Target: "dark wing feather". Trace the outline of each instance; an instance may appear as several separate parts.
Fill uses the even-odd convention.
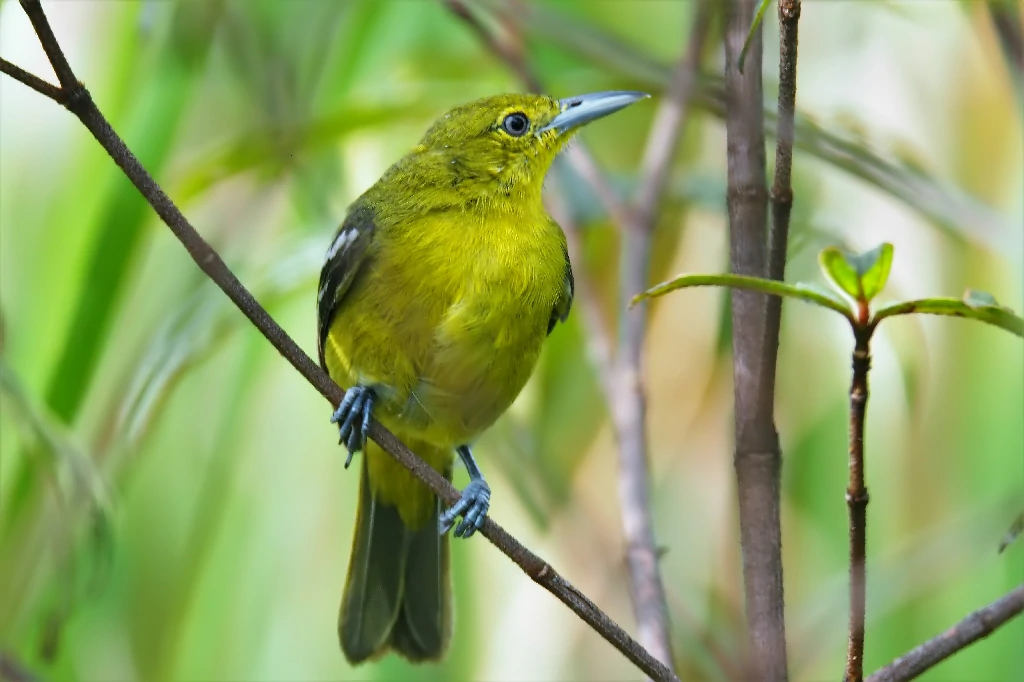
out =
[[[354,206],[349,212],[336,234],[330,246],[320,275],[317,304],[318,322],[318,352],[321,365],[325,369],[324,345],[332,321],[337,311],[366,258],[369,247],[374,238],[376,229],[372,212],[367,206]]]
[[[563,252],[565,260],[565,277],[563,287],[563,292],[552,311],[548,324],[547,333],[550,334],[558,321],[564,322],[567,319],[573,302],[574,294],[574,279],[571,264],[565,244],[563,244]]]

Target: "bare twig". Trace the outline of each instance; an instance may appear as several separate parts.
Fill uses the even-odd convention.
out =
[[[771,194],[771,213],[772,221],[769,237],[767,277],[780,281],[784,280],[791,210],[793,203],[791,180],[795,118],[798,28],[801,7],[800,0],[780,0],[778,7],[780,30],[779,86],[775,173]],[[768,297],[766,316],[766,346],[778,347],[781,322],[782,297]],[[772,352],[768,354],[765,370],[766,377],[775,377],[777,352]]]
[[[570,261],[573,268],[576,306],[582,312],[587,333],[586,344],[591,364],[595,367],[606,400],[610,406],[615,392],[615,381],[613,363],[613,350],[611,326],[599,301],[596,289],[585,266],[579,226],[563,197],[556,178],[549,176],[548,183],[551,191],[546,194],[547,208],[552,216],[565,232]]]
[[[947,631],[920,645],[868,677],[866,682],[905,682],[914,678],[968,646],[986,637],[1013,618],[1024,611],[1024,583],[995,602],[972,613]]]
[[[239,281],[220,257],[199,234],[148,173],[104,118],[86,89],[76,79],[55,37],[38,0],[20,0],[61,83],[61,93],[44,93],[74,113],[89,130],[182,243],[200,268],[221,288],[243,313],[312,386],[335,406],[342,400],[344,393],[317,364],[312,361],[270,316]],[[488,517],[481,532],[532,579],[553,594],[646,674],[657,680],[676,680],[676,676],[627,634],[583,594],[564,579],[546,562],[526,548]],[[459,492],[438,473],[413,453],[391,433],[374,420],[369,436],[449,505],[459,498]]]
[[[710,2],[698,2],[684,57],[676,67],[668,91],[654,117],[641,167],[641,179],[625,230],[625,246],[621,260],[619,344],[616,365],[616,390],[611,406],[619,448],[619,494],[631,594],[641,641],[654,655],[667,664],[671,662],[671,642],[665,592],[661,577],[651,509],[642,360],[647,318],[647,304],[629,307],[633,296],[648,287],[651,250],[656,218],[686,119],[710,17]]]
[[[4,59],[0,58],[0,72],[5,74],[24,84],[39,93],[60,103],[64,94],[61,88],[53,85],[47,81],[22,69],[16,65]]]
[[[850,392],[849,459],[849,482],[846,494],[849,518],[849,625],[846,669],[844,678],[846,682],[860,682],[863,678],[863,661],[866,608],[866,510],[869,498],[865,482],[864,433],[870,363],[869,342],[872,328],[853,326],[856,342],[852,357],[853,375]]]
[[[734,390],[737,487],[747,619],[753,667],[761,679],[780,681],[788,679],[787,667],[782,572],[780,513],[781,453],[773,419],[774,377],[764,371],[778,344],[765,344],[766,301],[764,295],[736,290],[732,295]],[[754,0],[732,0],[729,5],[726,38],[726,122],[728,165],[728,207],[730,230],[730,265],[733,273],[761,277],[767,272],[766,238],[767,196],[762,79],[762,40],[760,27],[751,41],[743,74],[738,69],[738,58],[752,24]]]

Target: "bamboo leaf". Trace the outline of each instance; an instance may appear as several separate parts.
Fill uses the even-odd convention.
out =
[[[743,72],[746,55],[749,47],[756,33],[759,29],[762,23],[764,14],[766,10],[773,0],[762,0],[753,20],[749,31],[742,47],[738,62],[738,68],[741,74]]]
[[[1024,339],[1024,320],[1009,308],[999,305],[990,294],[968,290],[963,299],[945,298],[929,298],[896,303],[882,308],[875,313],[873,323],[876,324],[887,318],[899,315],[914,314],[925,314],[958,317],[977,320],[1003,329]]]
[[[659,297],[679,289],[704,286],[718,286],[755,291],[766,294],[789,298],[794,298],[838,312],[848,319],[852,319],[850,308],[833,294],[813,285],[799,283],[791,284],[768,279],[730,274],[718,274],[714,275],[681,275],[670,281],[658,285],[634,297],[630,304],[634,305],[642,300]]]

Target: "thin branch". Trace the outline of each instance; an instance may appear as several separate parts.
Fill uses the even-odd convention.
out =
[[[63,106],[64,92],[62,89],[4,59],[0,58],[0,72],[9,76],[20,82],[39,93],[55,101]]]
[[[765,373],[766,364],[774,361],[777,345],[766,343],[766,297],[752,292],[734,291],[732,297],[735,434],[735,461],[746,608],[753,669],[765,680],[782,681],[788,678],[785,634],[780,519],[781,455],[773,418],[774,375]],[[767,271],[766,225],[767,219],[767,194],[762,77],[762,35],[759,27],[750,42],[743,73],[737,69],[738,58],[749,32],[755,9],[753,0],[732,0],[729,5],[726,35],[726,121],[728,168],[728,201],[731,271],[739,275],[764,276]]]
[[[784,280],[793,195],[791,181],[795,120],[798,30],[801,7],[800,0],[780,0],[778,7],[780,30],[779,86],[775,173],[771,194],[771,227],[769,236],[767,277],[780,281]],[[767,302],[765,347],[777,349],[768,354],[764,372],[767,380],[774,383],[781,322],[782,298],[770,297]]]
[[[865,480],[864,433],[870,364],[870,352],[869,343],[872,329],[854,326],[856,342],[852,358],[853,375],[850,391],[849,458],[849,484],[846,492],[849,520],[849,619],[848,642],[845,682],[861,682],[863,678],[863,665],[866,605],[866,510],[869,498]]]
[[[591,364],[595,367],[606,402],[610,406],[615,396],[615,383],[611,326],[601,306],[596,289],[585,265],[581,241],[580,227],[563,197],[557,179],[549,176],[548,183],[551,190],[546,196],[548,211],[565,232],[568,251],[574,274],[575,301],[584,317],[584,325],[587,330],[586,345]]]
[[[219,286],[246,316],[308,382],[336,407],[345,392],[316,364],[312,361],[268,314],[238,280],[220,257],[199,234],[148,173],[104,118],[86,90],[76,79],[55,38],[38,0],[22,0],[22,4],[62,85],[65,106],[80,119],[182,243],[200,268]],[[677,680],[676,676],[627,634],[583,594],[564,579],[546,562],[526,548],[488,517],[481,532],[532,579],[553,594],[646,674],[657,680]],[[458,491],[437,472],[415,455],[391,433],[374,420],[369,433],[371,438],[450,505],[460,497]]]
[[[995,602],[972,613],[947,631],[920,645],[868,677],[866,682],[904,682],[913,679],[954,654],[989,635],[997,629],[1024,611],[1024,583]]]
[[[625,231],[625,241],[620,268],[620,318],[616,392],[611,407],[619,449],[619,494],[631,594],[641,641],[654,655],[667,664],[672,660],[668,610],[658,559],[651,505],[646,428],[646,402],[643,383],[642,359],[647,319],[647,303],[630,307],[633,296],[648,287],[651,251],[656,218],[685,123],[711,15],[711,2],[703,1],[697,4],[685,54],[675,69],[669,88],[654,117],[641,166],[641,179]]]

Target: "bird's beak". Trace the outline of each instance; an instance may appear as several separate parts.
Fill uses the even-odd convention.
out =
[[[564,134],[594,120],[618,111],[639,100],[649,98],[649,94],[636,91],[604,91],[559,100],[560,113],[555,116],[548,124],[539,129],[537,133],[542,133],[548,130],[554,130],[559,134]]]

